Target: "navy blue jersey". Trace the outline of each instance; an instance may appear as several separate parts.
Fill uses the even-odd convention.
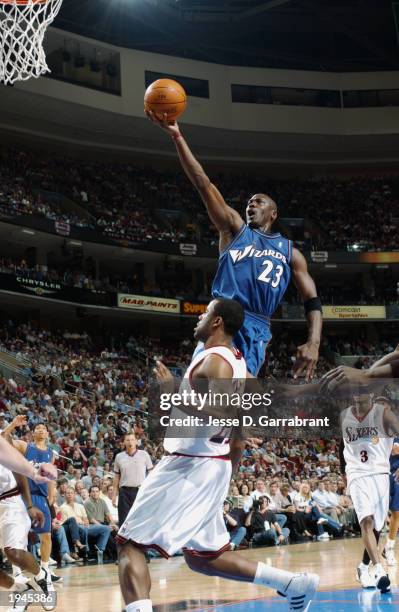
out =
[[[40,463],[51,463],[53,455],[52,450],[48,448],[49,449],[44,450],[37,448],[35,444],[31,443],[28,443],[25,456],[27,460],[35,464]],[[47,497],[48,495],[48,483],[39,484],[35,483],[32,479],[28,479],[31,494],[40,495]]]
[[[267,317],[271,317],[281,302],[290,281],[291,275],[290,263],[292,251],[292,242],[278,233],[274,234],[266,234],[258,230],[249,228],[245,223],[239,232],[230,244],[220,255],[218,268],[212,287],[212,296],[237,300],[247,311]]]
[[[398,468],[399,470],[399,454],[393,455],[391,453],[390,460],[390,465],[391,473],[395,473]],[[395,437],[394,440],[394,444],[399,444],[399,437]]]

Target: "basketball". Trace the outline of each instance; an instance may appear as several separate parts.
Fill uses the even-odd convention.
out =
[[[173,121],[180,117],[185,110],[187,101],[186,93],[182,86],[176,81],[169,79],[158,79],[147,88],[144,98],[144,106],[145,110],[154,112],[158,117],[166,113],[169,121]]]

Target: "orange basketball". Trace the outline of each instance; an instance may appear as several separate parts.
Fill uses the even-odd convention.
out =
[[[170,79],[158,79],[147,88],[144,98],[144,108],[153,112],[159,117],[166,113],[168,120],[173,121],[177,119],[185,110],[187,102],[186,92],[179,83]]]

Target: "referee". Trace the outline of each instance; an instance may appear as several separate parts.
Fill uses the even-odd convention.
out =
[[[118,453],[115,458],[114,467],[114,479],[113,484],[114,490],[112,502],[114,506],[118,505],[118,521],[120,527],[123,524],[135,500],[140,486],[144,480],[148,471],[152,470],[153,466],[150,456],[146,451],[137,449],[137,440],[134,433],[127,433],[124,437],[124,441],[125,451]],[[118,504],[115,503],[118,496]]]

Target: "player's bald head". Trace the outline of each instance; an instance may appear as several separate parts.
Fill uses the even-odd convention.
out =
[[[262,194],[256,194],[256,196],[260,196],[270,207],[271,208],[277,212],[278,212],[278,208],[276,202],[268,195],[264,193],[260,193]]]

